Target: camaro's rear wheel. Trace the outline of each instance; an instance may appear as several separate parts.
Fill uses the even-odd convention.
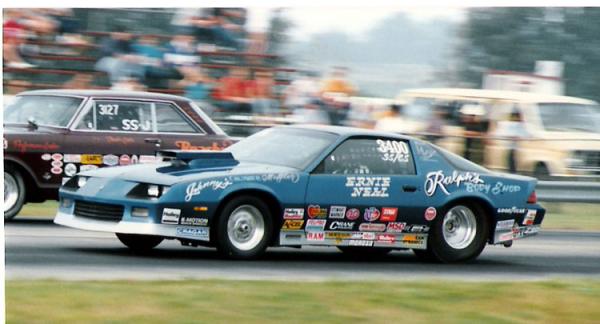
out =
[[[251,196],[241,196],[235,198],[227,203],[223,209],[218,222],[217,235],[217,248],[225,256],[236,259],[250,259],[255,258],[263,253],[266,249],[272,233],[272,219],[267,205],[261,199]]]
[[[23,206],[25,199],[25,185],[22,177],[18,171],[13,169],[9,167],[6,167],[4,173],[4,217],[5,221],[14,218],[19,212]]]
[[[131,234],[116,233],[116,235],[121,242],[133,251],[137,253],[144,253],[150,251],[162,242],[163,238],[158,236]]]
[[[460,204],[449,207],[443,216],[435,220],[431,229],[427,251],[414,251],[418,256],[425,259],[432,258],[445,263],[458,262],[471,260],[477,257],[485,247],[489,233],[489,227],[483,209],[476,205],[464,204]]]
[[[346,246],[338,246],[337,248],[341,251],[346,254],[355,256],[360,257],[380,257],[388,254],[393,250],[390,248],[368,247]]]

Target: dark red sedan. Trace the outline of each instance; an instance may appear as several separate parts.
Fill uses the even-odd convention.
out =
[[[193,101],[182,97],[157,93],[85,90],[40,90],[20,93],[4,110],[4,220],[14,218],[26,202],[40,202],[50,199],[57,199],[59,186],[78,172],[101,167],[156,162],[156,149],[207,150],[219,150],[230,145],[232,141]]]

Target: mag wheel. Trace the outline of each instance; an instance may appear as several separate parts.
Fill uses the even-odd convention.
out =
[[[25,199],[25,185],[22,177],[18,171],[13,169],[9,167],[6,167],[4,173],[4,217],[5,221],[14,218],[19,212],[23,206]]]
[[[481,253],[485,246],[489,233],[489,229],[484,212],[479,206],[475,205],[460,204],[451,207],[445,212],[444,216],[435,220],[430,235],[428,248],[426,252],[415,252],[418,256],[426,259],[433,257],[439,261],[447,263],[466,261],[474,259]]]
[[[225,205],[218,222],[217,247],[222,254],[228,257],[236,259],[250,259],[255,258],[262,254],[266,249],[271,237],[272,229],[272,222],[270,213],[265,203],[256,197],[248,196],[240,196],[232,200]]]
[[[137,253],[144,253],[148,252],[154,248],[162,242],[163,238],[158,236],[131,234],[116,233],[116,235],[121,242],[133,251]]]

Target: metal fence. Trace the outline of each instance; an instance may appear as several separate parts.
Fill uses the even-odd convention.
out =
[[[540,181],[535,189],[539,200],[549,202],[563,202],[586,203],[600,203],[600,183],[594,182],[559,181]]]

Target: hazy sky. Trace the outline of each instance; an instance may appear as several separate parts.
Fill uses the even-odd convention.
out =
[[[326,7],[312,8],[292,8],[286,9],[286,14],[295,24],[291,34],[294,39],[299,40],[307,39],[311,34],[328,31],[341,31],[359,37],[366,31],[375,25],[378,21],[402,11],[415,20],[426,20],[436,18],[442,18],[457,21],[464,19],[464,9],[456,8],[445,8],[441,7],[433,8],[422,8],[377,7],[355,8]],[[250,17],[248,25],[251,30],[265,30],[268,22],[270,8],[250,8],[249,13]]]

